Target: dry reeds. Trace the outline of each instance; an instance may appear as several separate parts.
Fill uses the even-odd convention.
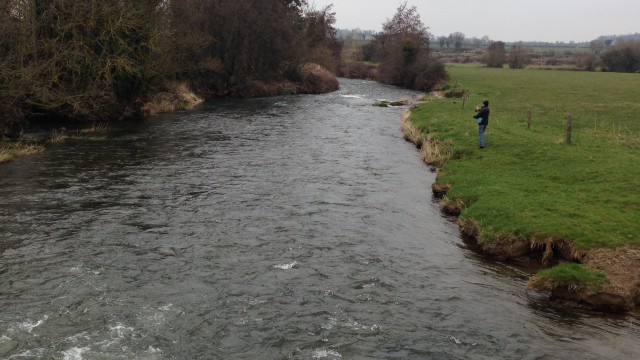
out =
[[[401,120],[401,128],[403,132],[405,140],[410,142],[416,145],[416,147],[421,148],[424,142],[425,138],[424,134],[421,133],[413,124],[410,120],[411,116],[410,110],[406,110],[403,114]]]
[[[66,131],[66,127],[65,129],[64,127],[59,130],[54,129],[51,134],[50,139],[49,137],[49,142],[53,144],[61,144],[65,142],[68,136],[67,137]]]
[[[90,127],[81,131],[82,133],[97,134],[103,134],[107,133],[112,130],[111,129],[108,123],[109,122],[94,122]]]
[[[464,202],[460,199],[452,199],[444,198],[441,202],[440,206],[442,210],[445,214],[455,216],[459,216],[466,207]]]
[[[421,149],[422,159],[427,165],[440,166],[446,162],[450,157],[450,153],[445,150],[446,146],[446,143],[434,140],[430,134],[425,134],[416,128],[411,121],[411,110],[407,110],[403,114],[401,122],[401,128],[403,132],[405,140],[411,142]]]
[[[168,85],[168,91],[159,93],[153,96],[152,99],[143,106],[143,111],[146,115],[151,116],[163,113],[169,113],[178,110],[188,110],[203,102],[204,100],[198,96],[184,83],[175,83]]]
[[[327,93],[339,89],[339,83],[335,75],[320,65],[313,63],[307,63],[301,69],[304,79],[312,85],[312,93]]]
[[[40,145],[34,144],[29,144],[25,142],[21,141],[16,142],[12,142],[0,140],[0,163],[8,162],[13,160],[19,157],[37,153],[43,151],[44,147]]]

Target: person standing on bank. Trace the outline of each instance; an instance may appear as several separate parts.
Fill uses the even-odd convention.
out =
[[[476,114],[473,116],[476,120],[479,126],[479,146],[482,150],[485,147],[484,136],[485,131],[488,124],[489,116],[490,112],[489,105],[489,101],[485,100],[482,107],[476,107]]]

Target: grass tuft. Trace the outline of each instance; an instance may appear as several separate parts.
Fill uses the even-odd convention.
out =
[[[581,291],[582,290],[588,290],[597,292],[601,291],[608,282],[607,278],[604,273],[592,271],[579,264],[573,263],[564,263],[549,269],[542,270],[531,278],[529,282],[529,287],[539,291],[551,291],[557,288],[564,287],[573,290]]]
[[[31,144],[23,141],[13,142],[8,141],[4,140],[0,140],[0,163],[8,162],[14,160],[19,157],[37,153],[43,151],[44,147],[40,145],[36,144]]]
[[[159,93],[154,95],[149,102],[146,103],[143,108],[144,112],[151,116],[164,113],[168,113],[180,110],[188,110],[203,102],[204,100],[191,91],[185,83],[174,83],[169,85],[168,91]]]
[[[49,142],[52,144],[61,144],[65,142],[68,138],[65,127],[58,130],[56,129],[52,130],[50,138],[49,137]]]

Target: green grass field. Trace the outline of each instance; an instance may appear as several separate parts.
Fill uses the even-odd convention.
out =
[[[462,199],[466,206],[460,217],[475,220],[483,230],[481,242],[490,242],[495,238],[513,235],[527,239],[542,240],[547,238],[571,240],[580,249],[587,250],[599,247],[640,246],[640,74],[598,73],[558,71],[493,69],[475,65],[457,65],[446,68],[451,76],[450,86],[468,90],[469,96],[463,109],[461,99],[436,99],[413,110],[412,120],[417,127],[437,140],[448,142],[452,158],[442,166],[438,183],[453,185],[447,196],[449,200]],[[490,101],[491,115],[486,134],[486,149],[478,149],[477,125],[472,118],[474,107],[486,99]],[[566,118],[570,113],[573,117],[573,132],[571,145],[565,142]],[[529,111],[532,115],[531,129],[526,128]]]

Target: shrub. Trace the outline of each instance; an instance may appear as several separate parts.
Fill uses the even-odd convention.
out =
[[[636,72],[640,71],[640,42],[621,42],[616,45],[610,50],[603,54],[601,58],[606,70],[616,72]]]
[[[600,66],[600,59],[595,55],[591,53],[584,55],[580,57],[578,63],[579,67],[586,71],[595,71],[598,66]]]
[[[490,67],[498,68],[502,68],[506,61],[506,56],[505,43],[500,41],[492,42],[489,46],[486,51],[483,59],[485,64]]]
[[[429,35],[426,28],[422,22],[415,6],[409,7],[405,3],[399,7],[394,17],[383,25],[383,31],[375,37],[372,45],[374,50],[375,58],[380,64],[378,70],[378,80],[384,83],[425,91],[430,91],[438,83],[448,78],[443,64],[429,55]]]
[[[508,64],[511,69],[522,69],[526,67],[531,61],[531,49],[527,48],[520,44],[517,44],[512,46],[508,56]]]
[[[436,61],[428,61],[428,60],[416,65],[413,70],[415,72],[415,76],[413,84],[413,88],[419,90],[428,92],[434,89],[436,85],[449,79],[449,76],[443,63]]]

